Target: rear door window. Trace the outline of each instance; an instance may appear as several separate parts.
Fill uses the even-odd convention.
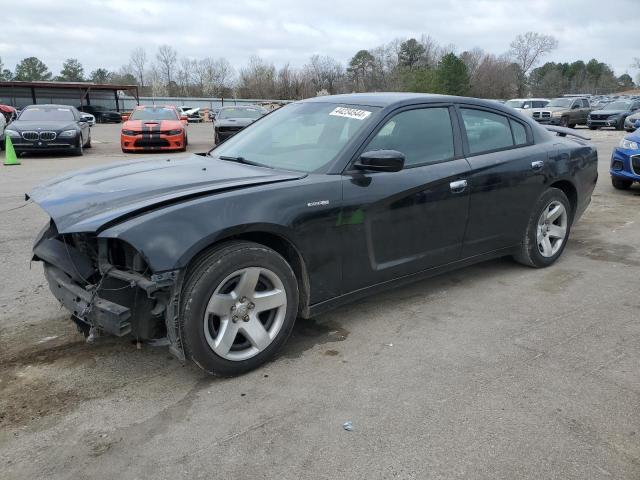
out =
[[[470,154],[476,154],[513,147],[514,141],[511,130],[509,119],[505,116],[482,110],[462,108],[461,113],[466,132]]]

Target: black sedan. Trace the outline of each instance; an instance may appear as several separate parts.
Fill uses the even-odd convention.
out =
[[[247,126],[264,116],[267,112],[264,108],[256,106],[235,106],[231,107],[223,107],[217,113],[214,120],[214,137],[216,145],[226,140]]]
[[[613,127],[618,130],[623,130],[625,127],[625,119],[630,115],[640,110],[640,100],[619,100],[606,105],[604,109],[592,111],[588,117],[587,124],[590,129],[593,130],[603,127]]]
[[[84,105],[77,107],[79,111],[93,115],[95,118],[97,123],[119,123],[123,120],[120,112],[114,110],[110,110],[102,106],[94,105]]]
[[[52,292],[69,311],[79,328],[92,337],[105,333],[166,342],[177,357],[192,360],[209,373],[228,376],[245,372],[271,359],[286,341],[298,317],[308,318],[349,301],[439,273],[497,257],[510,256],[530,267],[549,267],[560,257],[569,239],[571,228],[588,206],[597,180],[597,153],[595,148],[564,127],[545,127],[495,102],[468,98],[413,94],[355,94],[319,97],[287,105],[258,121],[204,156],[166,157],[100,167],[64,176],[37,187],[28,195],[52,217],[35,242],[34,258],[41,261]]]
[[[10,137],[16,152],[53,151],[71,152],[82,156],[84,148],[91,148],[91,132],[89,123],[76,108],[64,105],[45,104],[29,106],[23,109],[15,120],[6,127],[5,135]]]

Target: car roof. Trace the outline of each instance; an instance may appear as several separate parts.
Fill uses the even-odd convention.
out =
[[[33,104],[35,105],[31,105],[24,107],[24,109],[33,108],[65,108],[74,109],[75,107],[69,105],[55,104]]]
[[[238,105],[236,106],[228,106],[220,107],[220,109],[263,109],[263,107],[256,105]]]
[[[163,108],[176,109],[176,107],[175,106],[167,105],[139,105],[134,107],[134,110],[139,109],[151,108],[154,109]]]
[[[314,97],[300,101],[303,102],[318,102],[381,107],[401,106],[415,104],[440,103],[446,103],[450,102],[476,105],[499,110],[511,114],[513,110],[494,100],[467,97],[421,93],[381,92],[379,93],[360,93],[333,95]]]

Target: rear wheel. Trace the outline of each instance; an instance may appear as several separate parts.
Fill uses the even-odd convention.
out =
[[[233,242],[224,244],[207,253],[189,270],[182,294],[181,315],[182,337],[186,355],[208,373],[221,376],[233,376],[249,371],[272,359],[289,337],[297,315],[298,301],[298,287],[296,278],[291,268],[284,258],[274,251],[264,246],[248,242]]]
[[[525,265],[538,268],[549,266],[559,258],[565,247],[569,236],[572,216],[571,206],[568,199],[562,190],[555,188],[550,188],[540,196],[532,210],[519,252],[513,257],[519,262]]]
[[[626,190],[630,189],[634,181],[619,178],[615,177],[611,177],[612,184],[615,189],[622,190]]]

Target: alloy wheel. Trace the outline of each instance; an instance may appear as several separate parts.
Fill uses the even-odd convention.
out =
[[[260,267],[248,267],[234,272],[221,282],[209,299],[205,312],[203,322],[205,337],[209,346],[218,356],[231,361],[240,361],[249,359],[267,348],[275,338],[282,327],[286,316],[287,298],[283,282],[275,273],[268,269]]]
[[[561,248],[566,238],[568,222],[568,215],[565,207],[560,201],[553,201],[542,211],[537,224],[537,232],[536,236],[538,248],[541,255],[548,258],[554,256]]]

